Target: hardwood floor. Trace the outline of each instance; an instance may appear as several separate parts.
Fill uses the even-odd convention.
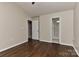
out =
[[[78,56],[75,51],[73,47],[69,46],[62,45],[54,43],[50,43],[38,41],[36,40],[32,40],[32,41],[24,43],[20,45],[15,47],[2,52],[0,52],[0,56],[3,57],[77,57]]]

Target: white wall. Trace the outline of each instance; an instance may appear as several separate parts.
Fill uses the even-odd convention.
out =
[[[38,40],[38,23],[39,17],[32,17],[32,39]]]
[[[60,43],[63,44],[69,45],[73,45],[73,10],[67,10],[69,11],[58,12],[60,13],[55,13],[51,16],[53,16],[53,18],[58,17],[60,17],[60,31],[59,29],[60,33]]]
[[[60,27],[61,32],[60,35],[61,33],[60,38],[61,41],[59,42],[62,44],[70,45],[73,45],[73,40],[72,42],[73,38],[73,10],[66,10],[68,11],[64,11],[50,14],[45,15],[41,15],[40,18],[40,40],[43,41],[51,42],[52,40],[52,18],[59,17],[60,17],[60,21],[61,23],[60,25],[61,29]]]
[[[75,11],[75,13],[74,18],[75,16],[74,21],[74,38],[73,42],[79,56],[79,3],[77,3],[74,11]]]
[[[51,37],[50,28],[51,24],[50,26],[51,22],[50,24],[51,20],[50,22],[50,16],[51,18],[50,14],[48,15],[41,15],[40,18],[40,41],[52,42]]]
[[[26,19],[27,21],[27,16],[24,11],[24,10],[20,8],[20,7],[13,3],[0,3],[0,51],[4,50],[11,47],[21,43],[27,41],[28,35],[28,30]]]

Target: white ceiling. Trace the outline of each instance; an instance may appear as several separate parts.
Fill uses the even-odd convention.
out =
[[[17,2],[17,4],[21,6],[21,7],[25,9],[26,13],[32,17],[33,16],[38,16],[44,14],[52,13],[66,10],[71,9],[73,9],[75,4],[75,2],[35,2],[35,4],[33,6],[31,2]]]

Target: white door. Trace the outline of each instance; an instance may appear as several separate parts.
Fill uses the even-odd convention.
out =
[[[32,23],[32,39],[34,39],[38,40],[38,20],[33,20]]]

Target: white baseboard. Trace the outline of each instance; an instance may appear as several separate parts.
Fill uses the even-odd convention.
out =
[[[73,46],[74,49],[78,56],[79,56],[79,54],[75,46]]]
[[[55,43],[59,44],[59,42],[53,42],[51,43]]]
[[[69,44],[63,43],[58,43],[62,45],[72,46],[73,48],[73,44]]]
[[[11,46],[0,50],[0,52],[7,50],[14,47],[24,43],[28,41],[28,40],[21,42]]]
[[[56,40],[52,40],[52,43],[56,43],[59,44],[59,40],[58,42],[57,39]]]
[[[73,44],[69,44],[57,42],[48,41],[44,40],[39,40],[41,41],[51,43],[57,43],[63,45],[72,46],[73,48]]]
[[[52,41],[40,40],[38,41],[41,41],[51,43],[52,43]]]

